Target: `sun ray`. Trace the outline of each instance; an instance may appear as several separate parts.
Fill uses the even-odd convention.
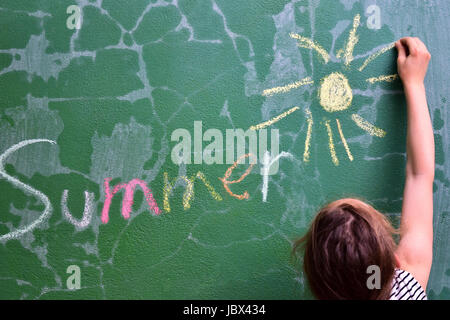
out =
[[[279,121],[288,115],[294,112],[300,108],[297,106],[296,106],[281,114],[269,120],[254,126],[252,126],[251,125],[250,130],[258,130],[264,128],[273,124]]]
[[[262,94],[264,96],[272,96],[270,95],[281,93],[285,93],[291,90],[307,84],[312,84],[315,82],[309,77],[300,80],[292,83],[285,86],[274,87],[274,88],[264,90]]]
[[[329,55],[320,45],[309,38],[307,38],[295,33],[290,33],[291,38],[299,40],[298,46],[304,48],[315,50],[323,59],[326,65],[328,62],[330,58]]]
[[[391,75],[383,75],[376,77],[374,77],[366,79],[366,81],[372,83],[372,84],[376,82],[391,82],[397,79],[398,78],[398,74],[393,74]]]
[[[312,130],[313,124],[313,120],[311,111],[310,111],[308,107],[305,111],[307,119],[308,126],[307,130],[307,134],[305,140],[305,148],[303,158],[304,162],[308,162],[310,157],[310,149]]]
[[[324,123],[327,129],[329,140],[329,145],[330,153],[333,163],[337,166],[339,165],[339,161],[337,157],[334,145],[333,138],[332,130],[330,124],[330,120],[326,120],[325,123]]]
[[[337,57],[339,58],[343,57],[344,59],[344,64],[347,66],[353,61],[354,57],[353,58],[353,53],[355,46],[359,40],[359,38],[356,34],[357,29],[360,23],[360,16],[358,13],[354,18],[353,22],[353,26],[350,32],[344,49],[339,50]]]
[[[343,133],[339,119],[336,118],[337,125],[339,133],[345,149],[347,153],[348,157],[350,161],[353,161],[353,157],[350,150],[344,135]]]
[[[385,131],[375,126],[360,116],[356,114],[352,114],[352,119],[356,124],[358,126],[362,129],[369,133],[371,135],[379,137],[383,137],[387,134],[386,133]]]
[[[367,65],[377,58],[379,56],[386,52],[395,47],[395,41],[387,46],[381,49],[375,53],[371,55],[365,60],[363,64],[358,70],[361,71],[365,68],[367,67]]]

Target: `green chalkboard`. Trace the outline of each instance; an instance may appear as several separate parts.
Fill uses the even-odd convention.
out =
[[[443,0],[422,1],[302,0],[189,0],[95,1],[55,0],[26,1],[0,0],[0,299],[312,299],[301,268],[290,257],[292,242],[304,233],[320,205],[343,196],[356,196],[368,201],[398,225],[401,208],[406,156],[406,106],[401,84],[396,75],[396,51],[389,45],[401,36],[419,36],[433,53],[426,84],[436,143],[436,177],[434,187],[434,260],[427,291],[430,299],[450,299],[449,210],[450,190],[448,84],[450,41],[450,4]],[[232,154],[233,134],[244,133],[244,147]]]

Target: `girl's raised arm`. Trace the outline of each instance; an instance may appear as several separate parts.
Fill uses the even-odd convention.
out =
[[[427,104],[424,81],[429,61],[431,56],[423,42],[417,38],[408,37],[395,42],[398,50],[398,72],[404,87],[407,104],[407,155],[406,174],[400,230],[401,238],[396,254],[401,268],[411,273],[425,289],[427,284],[432,262],[433,236],[433,187],[435,160],[434,139],[432,126]]]

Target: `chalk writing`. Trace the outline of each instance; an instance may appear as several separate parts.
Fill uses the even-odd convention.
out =
[[[85,198],[85,204],[83,212],[83,216],[80,221],[74,218],[71,214],[67,206],[68,190],[64,190],[62,195],[61,206],[64,215],[68,221],[79,229],[83,229],[87,227],[91,221],[94,209],[94,194],[86,191],[84,192]]]
[[[192,152],[192,140],[190,132],[188,130],[181,128],[174,130],[171,135],[171,141],[177,141],[177,144],[172,148],[171,159],[176,165],[185,164],[191,164],[192,153],[194,156],[194,164],[223,164],[225,155],[225,163],[232,164],[246,152],[248,146],[248,152],[256,155],[248,160],[255,165],[258,161],[258,156],[261,159],[268,146],[267,139],[267,132],[264,128],[280,120],[300,108],[294,107],[273,119],[249,128],[245,132],[242,128],[225,129],[225,139],[221,130],[210,128],[203,133],[202,127],[203,127],[202,121],[194,121],[194,146]],[[272,154],[279,154],[279,138],[278,129],[270,129],[271,141],[270,150]],[[274,165],[269,172],[270,175],[277,174],[278,166]],[[203,141],[211,141],[212,140],[203,150]]]
[[[183,195],[183,204],[184,210],[190,209],[190,203],[194,196],[194,183],[195,179],[200,179],[208,190],[212,197],[217,201],[222,201],[222,197],[215,190],[208,181],[203,173],[199,171],[197,174],[189,178],[185,176],[180,176],[176,177],[172,183],[169,182],[168,172],[164,172],[163,204],[165,212],[170,212],[171,210],[169,201],[169,197],[172,191],[175,187],[177,181],[182,181],[186,184],[185,191]]]
[[[237,167],[239,161],[245,159],[245,158],[254,156],[255,155],[248,153],[250,154],[245,154],[235,161],[233,165],[229,168],[227,170],[223,178],[219,178],[223,183],[223,185],[228,194],[240,200],[247,199],[249,198],[249,194],[246,190],[243,194],[239,195],[234,194],[230,189],[228,185],[241,182],[251,171],[254,165],[255,164],[250,164],[246,171],[242,174],[240,178],[236,180],[230,181],[228,179],[231,175],[233,170]]]
[[[120,183],[112,187],[110,185],[112,178],[104,178],[104,189],[105,199],[102,210],[101,217],[101,221],[105,224],[109,222],[109,214],[110,208],[114,195],[123,189],[125,190],[122,202],[121,213],[124,219],[129,219],[134,200],[134,193],[137,186],[141,188],[144,194],[146,201],[153,212],[158,216],[161,212],[151,192],[145,181],[136,178],[126,183]],[[0,236],[0,241],[5,241],[21,237],[24,234],[33,230],[40,224],[49,218],[52,212],[52,206],[47,196],[6,173],[4,167],[4,162],[7,157],[19,149],[27,145],[39,142],[45,142],[56,144],[56,142],[45,139],[36,139],[32,140],[25,140],[7,149],[4,153],[0,155],[0,177],[4,178],[17,187],[37,197],[44,203],[45,207],[44,211],[37,219],[27,226]],[[204,173],[200,171],[189,178],[186,176],[179,176],[169,183],[169,178],[167,172],[164,173],[164,187],[163,191],[164,199],[164,208],[166,212],[170,212],[169,195],[176,186],[176,182],[180,181],[186,184],[185,191],[183,195],[183,206],[185,210],[190,209],[190,204],[194,197],[194,184],[196,179],[200,179],[214,200],[219,201],[223,201],[222,196],[218,193],[207,179]],[[95,197],[94,193],[84,191],[85,202],[82,219],[78,219],[74,218],[67,206],[69,190],[65,189],[62,194],[61,201],[61,211],[65,219],[67,220],[80,231],[86,228],[92,221],[95,208]],[[236,166],[246,158],[252,159],[255,155],[250,153],[240,156],[226,172],[223,178],[219,178],[228,194],[240,200],[248,199],[249,195],[247,191],[240,195],[234,194],[230,189],[228,185],[242,182],[246,176],[250,173],[255,163],[251,163],[239,179],[230,181],[229,179]],[[273,167],[278,165],[278,160],[283,157],[292,157],[291,153],[283,152],[278,155],[278,145],[276,154],[265,150],[263,166],[261,170],[261,175],[263,175],[263,198],[266,202],[268,186],[268,176]]]
[[[291,154],[287,152],[282,152],[278,155],[275,157],[271,157],[270,153],[267,150],[264,155],[263,162],[263,168],[261,169],[261,173],[263,176],[263,184],[262,188],[263,202],[267,201],[268,186],[269,178],[269,174],[270,166],[271,166],[281,158],[284,157],[292,159],[293,158],[292,154]]]
[[[152,210],[158,215],[160,214],[160,210],[155,200],[154,199],[150,189],[149,189],[144,181],[137,179],[133,179],[128,183],[124,183],[114,186],[113,190],[111,193],[109,182],[113,179],[109,178],[104,178],[105,200],[104,205],[102,211],[101,219],[103,223],[107,223],[109,220],[109,211],[113,196],[122,189],[125,189],[125,194],[122,203],[122,209],[121,213],[125,220],[129,218],[133,203],[134,193],[136,186],[140,186],[144,193],[145,198],[151,210]]]
[[[7,157],[18,150],[28,145],[40,142],[47,142],[52,144],[56,144],[56,142],[51,140],[43,139],[33,139],[29,140],[26,140],[14,145],[5,151],[0,157],[0,176],[7,180],[13,185],[34,196],[40,199],[44,204],[45,208],[42,214],[33,222],[26,226],[10,232],[4,235],[0,236],[0,241],[6,241],[12,239],[21,237],[24,234],[34,229],[48,219],[52,213],[53,209],[50,201],[46,195],[6,173],[4,167],[4,162]]]

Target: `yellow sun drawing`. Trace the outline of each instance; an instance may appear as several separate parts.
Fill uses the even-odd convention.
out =
[[[353,156],[345,138],[339,118],[337,116],[351,106],[353,97],[352,89],[347,78],[340,72],[334,72],[321,79],[320,86],[318,92],[319,104],[326,112],[335,116],[336,126],[347,155],[350,161],[353,161]],[[344,65],[349,67],[354,58],[353,53],[354,49],[359,40],[357,33],[358,26],[360,25],[360,15],[358,14],[354,17],[352,27],[344,47],[337,52],[336,57],[343,60]],[[319,56],[320,60],[325,64],[329,63],[330,57],[328,52],[322,48],[322,46],[311,39],[291,32],[290,37],[296,40],[299,47],[315,51]],[[382,138],[387,134],[384,130],[377,127],[357,114],[355,113],[350,115],[351,119],[357,126],[371,135]],[[310,77],[285,85],[264,90],[262,96],[268,96],[284,93],[296,88],[315,83]],[[307,107],[305,111],[307,122],[307,131],[303,159],[307,163],[310,158],[310,148],[312,129],[314,123],[312,113]],[[326,119],[323,123],[325,129],[328,135],[328,142],[331,159],[336,166],[339,165],[339,160],[335,150],[331,120]],[[292,113],[300,109],[299,107],[294,107],[289,110],[265,122],[249,127],[253,130],[258,130],[268,126],[282,119]],[[394,47],[394,43],[392,43],[369,56],[358,69],[360,73],[376,58]],[[372,84],[378,82],[391,82],[399,78],[396,73],[391,75],[383,75],[376,77],[366,79],[366,81]]]

